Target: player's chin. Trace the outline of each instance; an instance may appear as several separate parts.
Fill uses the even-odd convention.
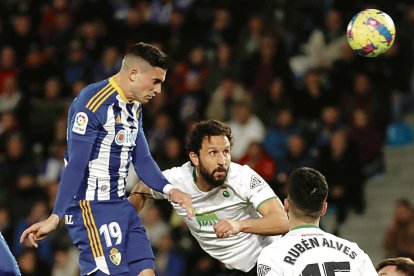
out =
[[[145,104],[149,102],[150,100],[150,98],[146,97],[145,97],[141,99],[140,102],[141,104]]]

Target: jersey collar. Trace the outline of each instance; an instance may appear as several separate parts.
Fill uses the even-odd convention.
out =
[[[310,225],[303,225],[297,226],[291,229],[290,231],[299,229],[310,228],[316,228],[320,229],[319,228],[318,226],[309,224]]]
[[[109,78],[109,81],[112,86],[113,86],[120,96],[122,100],[126,102],[126,103],[130,103],[132,102],[128,100],[125,96],[125,95],[122,90],[119,86],[115,81],[113,77],[113,76]]]

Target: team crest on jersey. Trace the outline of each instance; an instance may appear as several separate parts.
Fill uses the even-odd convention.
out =
[[[74,123],[72,129],[73,132],[75,133],[82,134],[82,135],[86,133],[86,129],[88,122],[88,117],[86,113],[82,112],[78,112],[75,117]]]
[[[260,264],[257,269],[258,275],[259,276],[264,276],[272,269],[268,266]]]
[[[252,175],[250,183],[250,188],[253,189],[259,186],[263,185],[263,183],[261,179],[254,175]]]
[[[113,263],[118,266],[121,262],[121,253],[117,250],[119,249],[113,248],[110,251],[110,256],[109,256],[112,263]]]

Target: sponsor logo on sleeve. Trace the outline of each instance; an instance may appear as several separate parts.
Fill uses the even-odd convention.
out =
[[[264,276],[272,269],[268,266],[260,264],[257,269],[258,275],[259,276]]]
[[[88,117],[86,113],[82,112],[78,112],[75,117],[74,123],[72,128],[72,132],[84,135],[86,132],[86,130],[88,122]]]
[[[262,180],[258,177],[256,175],[252,175],[250,183],[250,188],[253,189],[260,186],[264,184]]]

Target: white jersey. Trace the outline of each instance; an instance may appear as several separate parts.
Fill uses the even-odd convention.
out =
[[[277,275],[292,276],[349,276],[353,275],[364,276],[377,276],[377,273],[370,259],[366,253],[359,248],[357,244],[327,233],[316,227],[310,227],[305,226],[294,228],[279,240],[264,248],[259,257],[258,262],[258,276],[273,276]]]
[[[242,166],[235,163],[231,163],[225,185],[214,189],[208,192],[203,192],[198,189],[193,178],[194,169],[188,161],[183,166],[170,169],[163,172],[166,177],[172,185],[183,191],[192,195],[192,200],[196,215],[195,219],[188,220],[185,209],[177,204],[171,203],[178,214],[182,216],[191,231],[192,235],[196,238],[203,250],[215,258],[224,263],[227,268],[240,270],[245,272],[249,271],[256,265],[258,257],[262,249],[273,241],[272,237],[263,236],[247,233],[242,233],[225,238],[218,238],[215,233],[213,227],[219,220],[242,220],[259,218],[260,214],[256,211],[262,203],[276,196],[268,184],[254,171],[248,165]],[[153,192],[156,198],[164,195]]]

